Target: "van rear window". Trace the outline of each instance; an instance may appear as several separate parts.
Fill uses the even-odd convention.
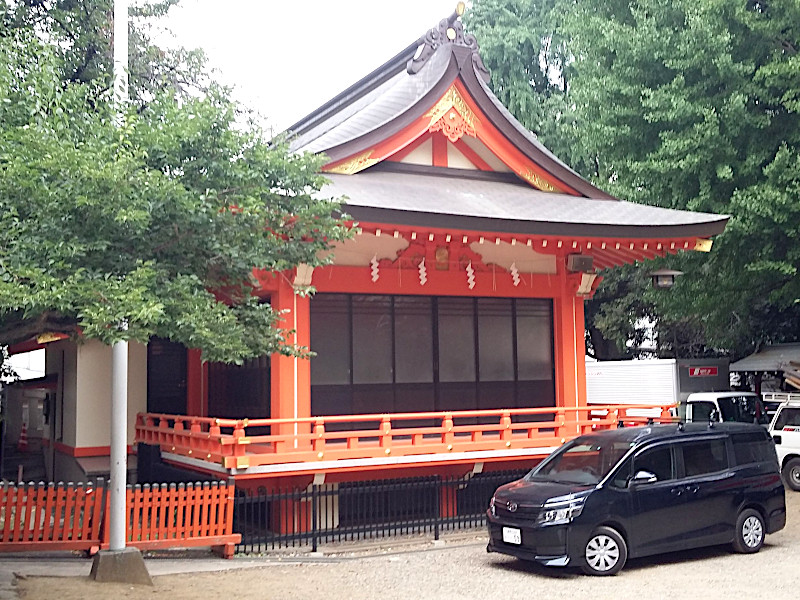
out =
[[[690,477],[721,471],[728,467],[728,460],[724,439],[713,439],[711,440],[685,443],[679,445],[683,452],[685,476]]]
[[[794,426],[792,427],[800,426],[800,408],[795,408],[785,407],[780,412],[777,418],[774,428],[775,432],[781,430],[787,426]]]
[[[777,461],[774,445],[768,433],[758,431],[731,435],[736,462],[739,465],[749,464],[767,461]]]

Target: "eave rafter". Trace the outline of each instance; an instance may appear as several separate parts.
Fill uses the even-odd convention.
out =
[[[570,254],[587,254],[593,257],[595,270],[614,267],[662,257],[679,251],[704,250],[709,247],[708,240],[697,238],[655,238],[647,239],[589,238],[562,236],[499,234],[484,232],[447,230],[428,228],[395,227],[388,225],[361,223],[360,228],[362,232],[378,236],[385,235],[404,238],[414,244],[423,243],[441,246],[452,244],[464,247],[476,242],[480,245],[505,243],[514,246],[524,246],[542,254],[548,254],[564,257]]]

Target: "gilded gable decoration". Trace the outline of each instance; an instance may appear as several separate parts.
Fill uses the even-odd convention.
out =
[[[333,173],[352,175],[377,163],[379,160],[371,158],[373,151],[371,148],[370,150],[358,155],[347,161],[335,166],[327,168],[326,171]]]
[[[451,86],[444,95],[424,117],[430,118],[429,127],[429,132],[442,131],[453,144],[465,134],[476,137],[475,127],[479,122],[475,114],[469,107],[455,86]]]
[[[526,172],[522,174],[525,179],[535,187],[543,191],[552,192],[558,191],[557,189],[540,176],[533,171],[532,169],[528,168]]]

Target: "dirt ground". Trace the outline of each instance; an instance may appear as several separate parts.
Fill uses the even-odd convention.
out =
[[[277,600],[310,599],[339,600],[424,598],[438,600],[472,599],[483,600],[544,597],[549,600],[612,599],[659,600],[701,598],[705,600],[768,597],[772,600],[797,599],[797,571],[800,566],[800,493],[787,491],[787,527],[768,537],[760,553],[753,555],[736,555],[723,546],[629,561],[619,576],[607,578],[588,577],[573,569],[549,569],[485,551],[486,537],[480,532],[471,538],[447,541],[442,545],[425,541],[393,547],[375,547],[368,551],[333,553],[333,547],[324,548],[326,555],[264,558],[263,566],[204,573],[156,576],[153,587],[97,583],[84,577],[32,577],[17,581],[20,597],[26,600],[82,600],[90,598],[173,600]]]

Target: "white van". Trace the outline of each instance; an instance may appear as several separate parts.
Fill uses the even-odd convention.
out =
[[[784,402],[779,406],[770,424],[769,431],[773,438],[781,471],[785,484],[794,491],[800,491],[800,399],[792,399]]]
[[[766,426],[770,423],[767,413],[760,395],[753,392],[730,391],[726,392],[702,392],[690,394],[684,403],[679,406],[679,417],[686,422],[703,422],[707,423],[712,420],[719,422],[739,422],[756,423]]]

